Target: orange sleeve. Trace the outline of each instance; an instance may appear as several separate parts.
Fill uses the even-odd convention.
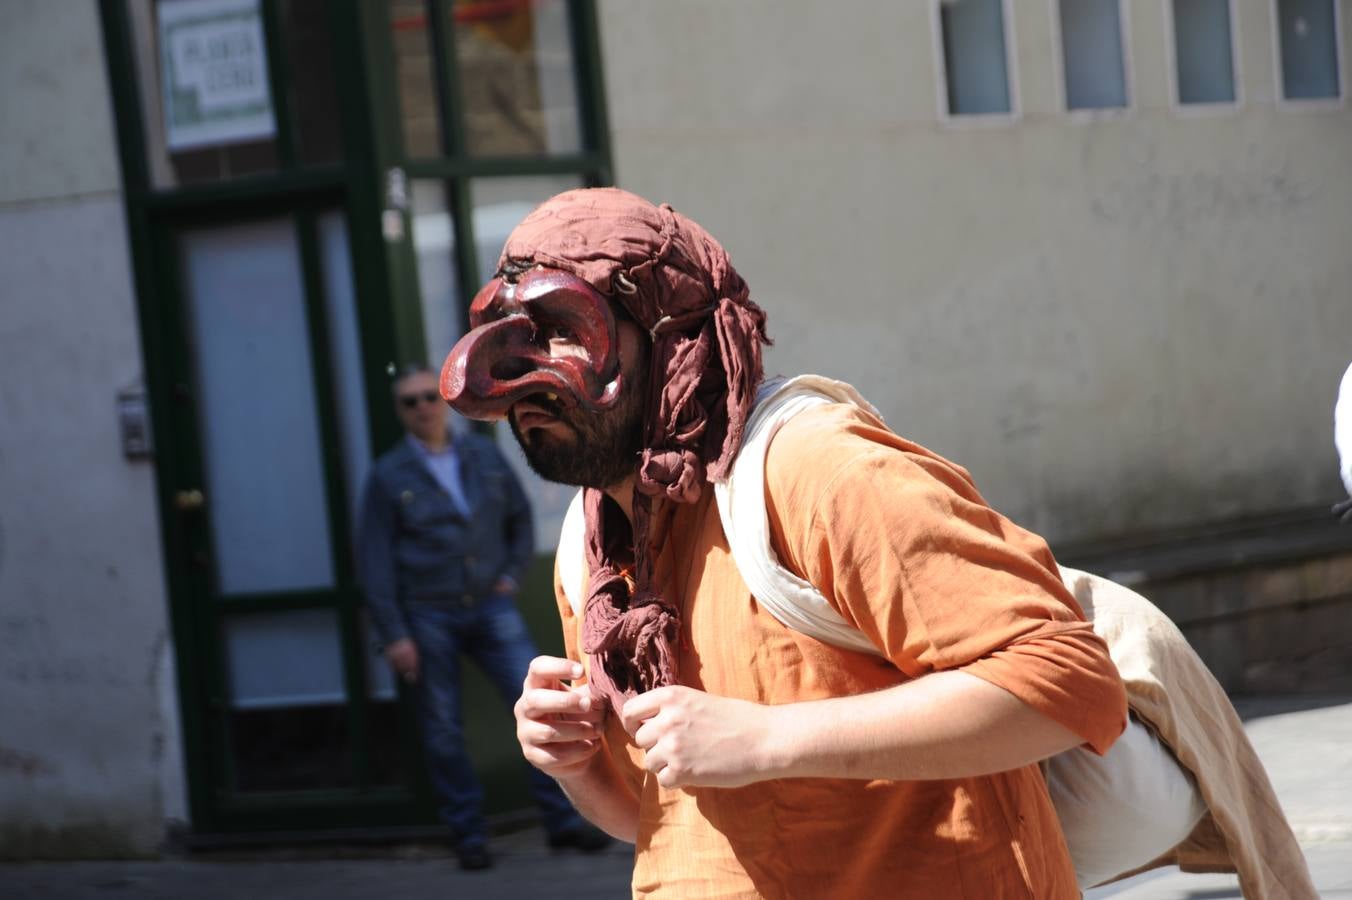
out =
[[[1099,753],[1104,753],[1126,726],[1126,694],[1102,638],[1098,637],[1061,581],[1045,542],[996,513],[984,502],[964,470],[892,434],[863,415],[835,411],[800,415],[776,439],[767,458],[767,497],[773,538],[787,565],[809,581],[900,670],[913,678],[937,671],[960,669],[998,686],[1079,735]]]

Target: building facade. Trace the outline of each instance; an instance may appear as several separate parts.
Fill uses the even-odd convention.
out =
[[[153,855],[171,827],[195,840],[323,829],[414,829],[434,822],[407,711],[369,645],[347,548],[354,497],[370,459],[398,436],[388,397],[391,366],[444,357],[507,232],[535,203],[568,186],[614,183],[687,212],[720,238],[771,318],[770,371],[814,371],[856,383],[897,430],[968,466],[989,500],[1069,557],[1153,583],[1229,687],[1321,690],[1352,677],[1328,655],[1348,637],[1352,538],[1323,523],[1322,510],[1339,496],[1330,417],[1339,376],[1352,355],[1352,115],[1347,108],[1350,0],[788,0],[81,0],[0,2],[0,376],[0,857]],[[470,701],[472,748],[500,812],[524,805],[511,729],[480,683]],[[544,556],[525,600],[542,645],[557,646]],[[568,492],[531,480],[542,550],[550,548]],[[1293,635],[1280,651],[1257,650],[1257,633]]]

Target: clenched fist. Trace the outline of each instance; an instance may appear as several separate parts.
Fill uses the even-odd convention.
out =
[[[407,683],[413,684],[418,681],[420,673],[420,659],[416,643],[410,638],[403,638],[393,642],[384,648],[384,654],[395,673]]]
[[[736,787],[778,776],[771,772],[774,707],[717,696],[686,687],[676,686],[660,688],[631,698],[622,709],[621,722],[645,754],[644,767],[655,774],[659,783],[665,787],[690,786]]]

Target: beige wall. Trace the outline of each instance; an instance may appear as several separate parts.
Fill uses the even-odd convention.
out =
[[[97,7],[92,0],[5,0],[0,18],[0,293],[0,636],[0,858],[152,854],[163,837],[165,817],[183,816],[181,765],[153,473],[148,463],[127,461],[121,450],[115,394],[142,379],[128,244]]]
[[[1352,114],[1347,107],[1295,109],[1276,104],[1270,3],[1235,0],[1242,102],[1237,108],[1199,112],[1171,106],[1164,2],[1130,0],[1128,18],[1131,109],[1097,117],[1062,113],[1051,0],[1014,0],[1016,117],[1007,121],[943,121],[939,115],[934,28],[929,2],[774,0],[601,0],[600,18],[618,184],[688,212],[718,235],[771,317],[770,370],[818,371],[852,381],[877,403],[897,430],[968,466],[992,503],[1059,542],[1329,503],[1338,495],[1330,415],[1339,377],[1352,355]],[[1344,62],[1352,58],[1352,9],[1342,0]]]
[[[3,85],[3,137],[0,141],[0,203],[65,198],[120,190],[120,176],[113,136],[113,122],[97,7],[94,0],[54,3],[37,0],[7,0],[0,9],[0,78]]]

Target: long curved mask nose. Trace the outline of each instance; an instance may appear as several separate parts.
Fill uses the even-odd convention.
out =
[[[455,344],[442,367],[440,386],[442,397],[461,414],[473,419],[500,420],[516,402],[532,394],[554,394],[565,407],[579,406],[596,411],[612,407],[622,391],[616,323],[608,300],[588,283],[568,273],[545,269],[531,269],[514,284],[495,277],[478,292],[470,306],[470,331]]]

